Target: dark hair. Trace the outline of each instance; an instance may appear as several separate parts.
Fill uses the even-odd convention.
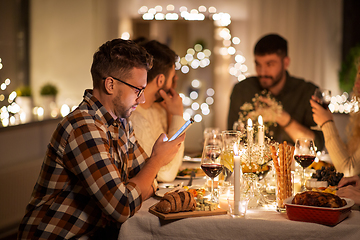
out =
[[[153,57],[153,68],[148,71],[147,80],[148,83],[152,81],[156,76],[160,74],[164,74],[166,79],[167,79],[171,69],[175,63],[177,57],[178,57],[174,51],[170,49],[167,45],[161,43],[155,40],[148,41],[144,38],[139,38],[135,40],[133,40],[141,46],[143,46]]]
[[[263,56],[264,55],[271,54],[275,54],[274,53],[282,57],[288,56],[287,43],[285,39],[280,36],[276,34],[270,34],[263,37],[259,40],[255,46],[254,50],[254,54],[257,55]]]
[[[121,79],[125,79],[129,77],[129,72],[134,68],[143,68],[147,70],[151,69],[152,65],[152,56],[142,47],[130,40],[116,39],[112,39],[114,40],[108,41],[98,48],[93,57],[93,62],[91,68],[91,72],[93,80],[93,88],[99,88],[102,80],[104,77],[113,76],[119,77]]]

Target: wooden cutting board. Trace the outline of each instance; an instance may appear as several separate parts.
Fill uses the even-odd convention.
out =
[[[222,215],[227,214],[227,211],[220,208],[217,209],[212,211],[191,211],[187,212],[171,213],[161,213],[155,210],[155,204],[149,208],[149,212],[157,216],[161,219],[166,220],[171,220],[187,218],[192,217],[210,216],[217,215]]]

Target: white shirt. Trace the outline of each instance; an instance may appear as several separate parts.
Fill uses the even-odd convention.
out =
[[[153,146],[156,141],[161,133],[166,133],[169,139],[173,135],[174,135],[179,128],[185,123],[182,116],[176,115],[173,116],[169,129],[169,132],[167,132],[168,127],[167,124],[167,114],[165,109],[158,103],[154,103],[150,108],[146,109],[143,108],[139,105],[133,113],[131,114],[130,119],[133,125],[135,136],[139,143],[149,157],[151,155]],[[170,182],[174,181],[180,166],[181,166],[184,152],[184,143],[182,143],[180,148],[178,152],[171,162],[160,169],[157,175],[157,180],[163,182]]]

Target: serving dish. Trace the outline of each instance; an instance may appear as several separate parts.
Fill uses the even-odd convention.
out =
[[[290,220],[317,223],[330,226],[335,226],[349,216],[351,212],[351,208],[354,204],[353,200],[344,197],[347,203],[344,207],[338,208],[317,207],[313,206],[299,205],[291,203],[294,197],[290,197],[285,200],[285,203],[287,215]]]

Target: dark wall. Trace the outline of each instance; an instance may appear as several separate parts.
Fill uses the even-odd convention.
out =
[[[342,60],[344,61],[351,48],[358,44],[360,44],[360,0],[344,0],[343,3],[343,37],[342,56]]]
[[[0,71],[0,85],[5,79],[10,78],[11,82],[10,88],[15,88],[22,85],[29,85],[29,0],[15,0],[17,1],[0,0],[0,56],[3,67]]]

